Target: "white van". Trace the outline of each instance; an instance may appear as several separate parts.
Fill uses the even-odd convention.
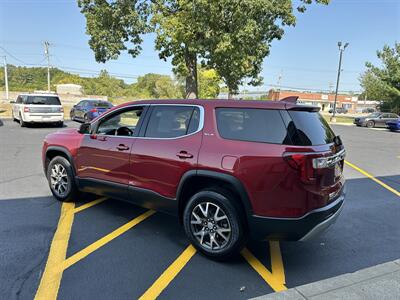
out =
[[[35,94],[22,94],[18,96],[16,101],[11,101],[12,105],[12,116],[14,121],[19,121],[22,128],[29,123],[52,123],[56,124],[61,127],[63,126],[64,118],[64,112],[59,97],[55,94]]]

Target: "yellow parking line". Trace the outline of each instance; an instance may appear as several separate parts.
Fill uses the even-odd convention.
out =
[[[376,178],[364,170],[351,163],[347,161],[345,161],[346,164],[364,175],[370,179],[374,181],[383,187],[390,191],[396,195],[400,197],[400,192],[391,187],[380,180]]]
[[[63,203],[61,207],[61,211],[58,225],[53,238],[45,268],[37,291],[35,297],[36,300],[41,300],[56,299],[58,292],[62,276],[62,271],[60,272],[57,267],[59,265],[65,260],[67,249],[74,217],[74,203]]]
[[[68,258],[60,265],[61,271],[68,268],[77,262],[81,260],[90,254],[106,244],[135,226],[149,217],[156,212],[152,210],[149,210],[122,226],[118,228],[109,234],[100,239],[78,252]]]
[[[196,252],[196,249],[191,245],[189,245],[173,263],[167,268],[153,284],[139,299],[144,300],[156,299],[161,293],[179,273],[189,261],[193,256]]]
[[[269,244],[271,260],[271,264],[272,272],[273,276],[277,278],[278,280],[284,284],[286,283],[283,262],[280,248],[280,244],[279,241],[270,241]]]
[[[274,276],[274,274],[267,270],[267,269],[250,251],[246,248],[244,248],[241,253],[242,255],[256,272],[260,275],[271,288],[276,292],[287,290],[286,286],[284,284],[281,280],[282,275]]]
[[[75,208],[74,211],[74,213],[77,213],[82,211],[93,206],[102,202],[106,200],[107,198],[105,197],[103,197],[98,199],[85,204]]]

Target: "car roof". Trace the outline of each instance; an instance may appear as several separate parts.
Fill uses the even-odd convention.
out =
[[[290,102],[282,101],[258,100],[248,100],[214,99],[162,99],[160,100],[141,100],[128,102],[120,105],[118,107],[141,104],[145,105],[158,104],[171,104],[194,105],[199,105],[209,107],[221,107],[244,108],[257,108],[280,109],[290,109],[298,107],[308,107],[313,108],[307,105],[307,106]]]
[[[55,97],[59,97],[58,94],[48,93],[22,93],[18,95],[21,96],[40,96]]]

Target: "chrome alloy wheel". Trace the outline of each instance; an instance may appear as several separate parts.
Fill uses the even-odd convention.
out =
[[[58,163],[57,163],[52,166],[50,177],[50,180],[51,186],[54,192],[56,192],[58,196],[63,197],[66,193],[68,189],[68,184],[69,184],[68,180],[68,176],[66,170],[64,166]]]
[[[202,247],[213,250],[219,250],[224,248],[230,240],[231,236],[231,225],[227,216],[222,208],[215,204],[210,202],[202,202],[195,207],[192,211],[190,222],[192,232]]]

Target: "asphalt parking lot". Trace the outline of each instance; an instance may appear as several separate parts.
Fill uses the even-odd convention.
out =
[[[342,137],[347,151],[345,173],[347,180],[347,203],[336,224],[317,239],[307,242],[250,242],[242,256],[228,262],[214,262],[195,252],[186,239],[182,229],[175,218],[143,209],[126,203],[90,196],[78,200],[76,204],[61,204],[52,198],[41,166],[41,144],[45,134],[59,129],[45,127],[21,128],[10,120],[2,120],[0,129],[0,299],[32,299],[36,295],[38,299],[52,299],[58,295],[58,299],[132,299],[136,298],[151,299],[158,297],[162,299],[246,299],[354,271],[397,259],[400,255],[400,133],[347,126],[334,126],[334,131]],[[66,122],[67,127],[78,127],[77,123]]]

